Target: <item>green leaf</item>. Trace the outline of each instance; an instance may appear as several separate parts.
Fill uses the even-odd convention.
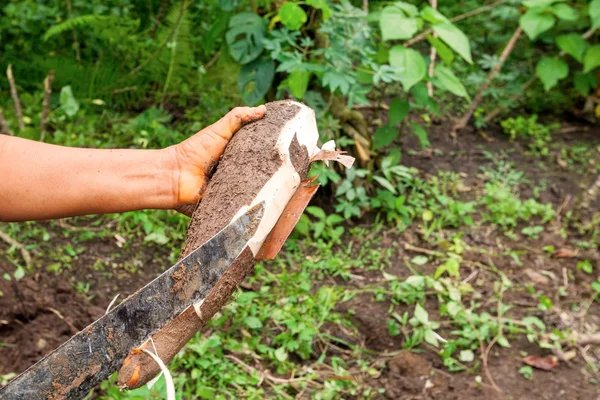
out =
[[[596,76],[592,73],[587,73],[585,74],[580,72],[576,72],[574,78],[574,85],[576,90],[583,96],[587,96],[590,92],[596,88]]]
[[[506,338],[505,336],[499,336],[497,342],[500,346],[506,348],[510,348],[511,346],[509,342]]]
[[[326,214],[322,208],[315,206],[309,206],[306,208],[306,212],[319,219],[322,220],[326,219]],[[349,190],[352,186],[351,182],[347,180],[343,182],[349,184],[349,189],[348,187]],[[336,192],[336,196],[338,195]]]
[[[417,83],[425,78],[427,70],[427,67],[425,61],[420,53],[412,49],[397,45],[390,49],[390,65],[400,69],[399,74],[399,79],[402,84],[405,91],[407,91]]]
[[[552,6],[552,11],[554,15],[558,18],[562,20],[569,21],[576,21],[579,17],[579,12],[575,9],[565,4],[557,4]]]
[[[414,317],[423,325],[427,325],[429,323],[428,314],[428,313],[418,302],[415,307],[414,313]]]
[[[427,6],[423,8],[421,12],[421,16],[424,20],[429,22],[433,24],[442,23],[450,23],[450,21],[442,14],[437,10],[429,6]]]
[[[255,105],[262,100],[270,87],[275,74],[275,65],[273,60],[261,58],[243,66],[238,77],[238,84],[243,100],[249,105]]]
[[[71,86],[65,86],[61,88],[60,97],[60,101],[61,107],[67,116],[72,117],[76,115],[80,107],[79,103],[75,98],[72,91]]]
[[[585,52],[589,46],[585,39],[584,39],[578,34],[572,33],[570,34],[561,35],[557,37],[556,42],[559,48],[566,53],[570,55],[582,64]]]
[[[454,59],[454,54],[451,49],[438,38],[431,35],[427,35],[427,39],[431,46],[435,48],[438,55],[443,62],[447,65],[451,65]]]
[[[384,178],[379,176],[373,176],[373,179],[376,181],[386,189],[391,192],[395,194],[397,193],[396,189],[394,187],[391,182]]]
[[[428,135],[425,129],[420,125],[416,123],[412,123],[413,129],[413,133],[418,139],[422,149],[423,148],[430,146],[430,143],[428,139]]]
[[[461,362],[472,362],[474,359],[474,354],[472,350],[462,350],[461,349],[459,358]]]
[[[397,7],[402,10],[410,17],[414,17],[418,16],[419,12],[418,8],[414,5],[403,1],[398,1],[394,2],[394,7]]]
[[[538,7],[546,7],[553,4],[554,3],[562,1],[567,1],[565,0],[525,0],[524,2],[523,0],[523,5],[529,8]]]
[[[542,82],[546,91],[547,91],[556,86],[558,82],[568,76],[569,68],[567,64],[564,61],[554,58],[543,57],[538,63],[536,67],[536,73]]]
[[[528,10],[525,14],[520,17],[519,23],[522,28],[530,39],[533,40],[539,36],[542,33],[550,29],[554,26],[555,22],[554,16],[547,14],[542,14],[534,10]]]
[[[295,70],[290,73],[287,79],[288,88],[289,88],[292,95],[298,99],[302,99],[308,87],[309,81],[312,72],[299,70]]]
[[[21,279],[25,276],[25,271],[23,267],[19,266],[18,266],[13,275],[15,279],[17,281]]]
[[[397,98],[392,100],[389,106],[388,115],[389,124],[393,126],[403,121],[408,114],[410,109],[410,105],[409,102],[401,98]]]
[[[264,20],[256,14],[249,12],[245,12],[236,15],[229,20],[229,29],[226,34],[225,38],[228,45],[230,54],[234,60],[242,64],[246,64],[257,58],[263,50],[263,41],[266,25]]]
[[[594,0],[590,3],[589,8],[589,14],[592,24],[592,28],[596,28],[600,27],[600,0]]]
[[[281,362],[287,360],[288,356],[288,354],[284,347],[281,347],[276,350],[275,350],[274,354],[276,359]]]
[[[424,336],[424,340],[428,343],[436,347],[438,347],[439,346],[438,337],[434,331],[428,328],[425,332]]]
[[[390,144],[396,139],[399,133],[397,129],[393,126],[389,125],[381,125],[375,132],[373,138],[372,144],[373,150],[377,150]]]
[[[411,259],[411,263],[412,263],[419,266],[425,265],[429,260],[428,257],[427,257],[423,255],[419,255],[417,256],[416,256]]]
[[[418,31],[418,27],[416,18],[407,17],[403,11],[393,6],[388,6],[382,10],[379,21],[382,34],[382,38],[384,41],[391,40],[403,40],[412,38],[414,34]]]
[[[343,72],[334,70],[329,70],[323,75],[322,82],[323,86],[328,87],[332,93],[338,89],[344,95],[348,94],[350,89],[351,83],[348,79],[347,75]]]
[[[327,4],[326,0],[306,0],[306,4],[311,6],[322,11],[323,19],[323,21],[327,21],[332,15],[332,11],[328,4]]]
[[[247,316],[249,317],[246,317],[244,323],[245,321],[246,326],[251,329],[258,329],[262,328],[263,325],[261,321],[256,317],[252,316]]]
[[[468,94],[464,86],[458,78],[454,74],[450,69],[442,65],[435,65],[434,76],[435,80],[433,82],[437,86],[454,94],[460,97],[464,97],[470,99]]]
[[[283,25],[292,30],[298,30],[307,20],[307,15],[305,11],[298,5],[294,3],[290,2],[285,2],[279,9],[278,14]]]
[[[434,32],[451,48],[465,60],[470,64],[472,64],[471,50],[469,41],[466,35],[459,29],[451,23],[441,23],[433,26]]]
[[[585,54],[584,59],[584,72],[586,73],[591,71],[600,65],[600,45],[595,45],[590,47]]]

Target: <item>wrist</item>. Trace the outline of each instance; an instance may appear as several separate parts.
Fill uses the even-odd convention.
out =
[[[173,209],[180,205],[179,197],[180,179],[181,172],[177,158],[176,149],[174,145],[166,148],[159,150],[157,170],[155,175],[156,179],[156,188],[159,198],[164,199],[164,205],[159,208]]]

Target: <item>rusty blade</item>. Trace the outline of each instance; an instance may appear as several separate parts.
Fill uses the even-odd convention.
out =
[[[204,244],[79,333],[17,377],[6,386],[0,389],[0,400],[25,399],[29,400],[54,399],[79,399],[87,395],[90,390],[118,370],[131,350],[140,346],[167,323],[190,306],[205,298],[219,279],[244,249],[256,231],[264,213],[264,203],[260,203],[239,217]]]
[[[291,199],[283,210],[282,214],[262,245],[256,257],[257,260],[268,259],[274,259],[293,230],[308,204],[318,189],[320,185],[312,185],[317,177],[314,177],[303,180]]]

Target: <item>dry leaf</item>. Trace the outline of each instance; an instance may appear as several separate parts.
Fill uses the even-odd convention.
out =
[[[558,258],[572,258],[576,256],[578,251],[566,248],[560,248],[554,252],[554,256]]]
[[[522,360],[525,364],[529,365],[537,369],[548,371],[550,371],[558,366],[559,364],[558,358],[556,356],[540,357],[532,355],[526,357]]]

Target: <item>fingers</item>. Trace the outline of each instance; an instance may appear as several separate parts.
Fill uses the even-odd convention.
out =
[[[217,135],[226,140],[230,140],[233,134],[238,130],[246,123],[263,117],[267,108],[263,105],[256,107],[237,107],[233,109],[221,119],[212,125],[206,128],[207,131]]]

